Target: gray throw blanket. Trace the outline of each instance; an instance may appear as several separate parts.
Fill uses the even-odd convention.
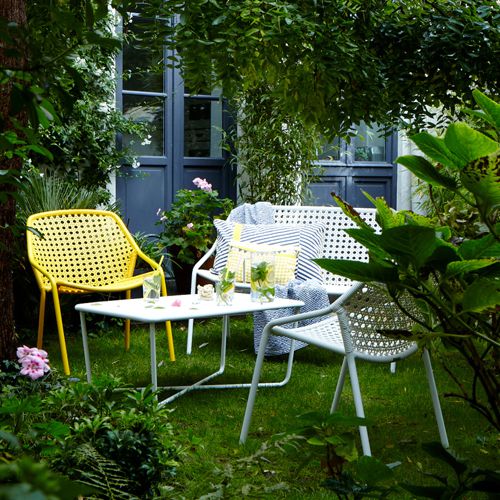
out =
[[[300,312],[309,312],[330,306],[327,291],[316,280],[310,280],[304,281],[294,280],[285,285],[276,285],[276,297],[293,299],[302,301],[306,304],[300,309]],[[266,324],[272,320],[294,314],[294,310],[290,307],[285,309],[273,310],[254,313],[254,347],[256,354],[259,348],[262,332]],[[278,336],[270,336],[265,353],[266,356],[275,356],[289,353],[290,349],[291,339]],[[298,326],[305,326],[321,320],[316,318],[300,322]],[[304,342],[295,342],[294,350],[307,346]]]
[[[268,202],[259,202],[253,205],[246,203],[233,209],[228,217],[228,220],[235,223],[248,224],[274,224],[274,208],[272,204]]]

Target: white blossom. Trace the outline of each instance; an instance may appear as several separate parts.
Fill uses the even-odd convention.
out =
[[[146,138],[141,142],[141,146],[142,144],[143,146],[151,144],[152,140],[151,142],[151,137],[153,136],[149,135],[148,134],[147,138]]]
[[[109,103],[105,102],[101,102],[100,104],[99,102],[98,110],[101,112],[106,113],[110,111],[112,109]]]

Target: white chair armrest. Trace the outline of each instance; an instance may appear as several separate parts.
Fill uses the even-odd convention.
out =
[[[272,329],[276,326],[280,326],[289,323],[294,323],[300,321],[316,318],[330,314],[336,313],[342,309],[342,304],[364,284],[357,282],[329,306],[325,308],[280,318],[271,321],[265,326]]]
[[[216,243],[214,243],[210,249],[198,260],[193,267],[192,273],[191,284],[191,294],[196,293],[196,286],[197,276],[198,272],[205,262],[215,253],[216,247]]]

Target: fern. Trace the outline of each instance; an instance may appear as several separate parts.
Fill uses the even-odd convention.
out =
[[[94,487],[98,492],[93,498],[104,498],[114,500],[125,500],[136,499],[137,497],[127,492],[132,488],[132,484],[128,478],[126,472],[114,461],[102,456],[92,445],[84,444],[75,449],[74,456],[77,466],[73,471],[78,474],[78,481],[82,483]]]

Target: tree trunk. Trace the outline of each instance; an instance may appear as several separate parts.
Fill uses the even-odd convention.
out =
[[[14,236],[11,228],[15,222],[15,202],[12,196],[13,187],[0,187],[4,191],[10,194],[6,202],[0,204],[0,359],[11,359],[15,357],[16,337],[14,318],[14,302],[12,265],[14,254]],[[26,25],[26,5],[25,0],[1,0],[0,5],[0,17],[22,26]],[[0,87],[0,117],[4,126],[4,130],[8,130],[11,126],[9,113],[11,90],[11,85],[8,84]],[[19,69],[25,69],[26,57],[9,57],[0,44],[0,67],[7,67]],[[2,158],[0,164],[0,169],[20,169],[22,161],[18,158],[10,159]],[[15,116],[22,122],[26,122],[25,116]]]

